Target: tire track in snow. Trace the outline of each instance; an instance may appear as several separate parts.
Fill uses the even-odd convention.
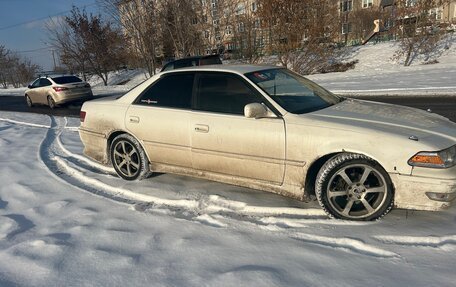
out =
[[[409,236],[375,236],[374,238],[379,241],[386,244],[390,244],[411,246],[422,247],[439,248],[448,245],[456,246],[456,235],[448,235],[446,236],[427,236],[423,237]]]
[[[130,204],[137,210],[143,211],[168,210],[174,216],[214,227],[223,228],[229,227],[229,220],[239,221],[252,224],[260,229],[276,233],[305,242],[345,252],[376,257],[400,257],[396,254],[365,243],[361,240],[349,238],[336,238],[325,236],[309,234],[295,231],[312,224],[347,225],[353,226],[371,224],[364,222],[351,222],[327,219],[321,209],[307,209],[282,207],[250,206],[244,202],[230,200],[217,195],[202,196],[198,200],[188,199],[166,199],[138,193],[122,188],[112,186],[86,174],[99,171],[101,175],[106,175],[106,169],[101,168],[95,163],[71,152],[65,148],[60,139],[60,135],[65,129],[65,122],[50,115],[51,124],[40,146],[39,153],[40,158],[50,172],[64,182],[79,189],[120,202]],[[95,170],[88,170],[85,166],[89,166]]]

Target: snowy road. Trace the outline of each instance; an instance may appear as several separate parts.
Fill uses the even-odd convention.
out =
[[[186,177],[163,174],[138,182],[125,182],[116,177],[111,169],[96,164],[82,156],[82,146],[77,133],[78,119],[24,113],[0,112],[0,286],[332,286],[455,286],[454,263],[456,259],[456,207],[439,213],[394,211],[381,221],[364,223],[328,220],[315,203],[306,204],[272,194]]]
[[[446,97],[438,96],[428,97],[390,96],[374,96],[356,96],[356,98],[389,103],[408,106],[425,110],[430,109],[434,112],[442,115],[456,122],[456,97]],[[23,97],[0,95],[0,110],[6,111],[27,112],[37,113],[58,116],[78,117],[81,106],[79,103],[61,107],[53,110],[46,106],[37,106],[30,109],[26,104]],[[106,95],[98,95],[99,98]]]

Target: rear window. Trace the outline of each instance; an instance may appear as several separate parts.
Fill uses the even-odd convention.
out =
[[[52,78],[53,81],[58,84],[62,84],[73,83],[81,82],[83,81],[79,78],[75,76],[60,76],[62,77],[58,77]]]

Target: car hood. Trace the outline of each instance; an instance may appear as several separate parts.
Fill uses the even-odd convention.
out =
[[[319,119],[324,119],[343,124],[347,127],[357,127],[376,128],[402,134],[409,134],[424,138],[434,135],[446,138],[453,142],[456,141],[456,124],[445,117],[418,109],[402,106],[361,100],[347,99],[347,100],[322,110],[311,113]]]

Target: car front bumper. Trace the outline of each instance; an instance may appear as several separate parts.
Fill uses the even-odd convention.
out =
[[[456,178],[452,179],[444,179],[416,176],[393,174],[389,174],[395,187],[395,206],[398,208],[419,210],[438,211],[449,207],[456,201]]]

